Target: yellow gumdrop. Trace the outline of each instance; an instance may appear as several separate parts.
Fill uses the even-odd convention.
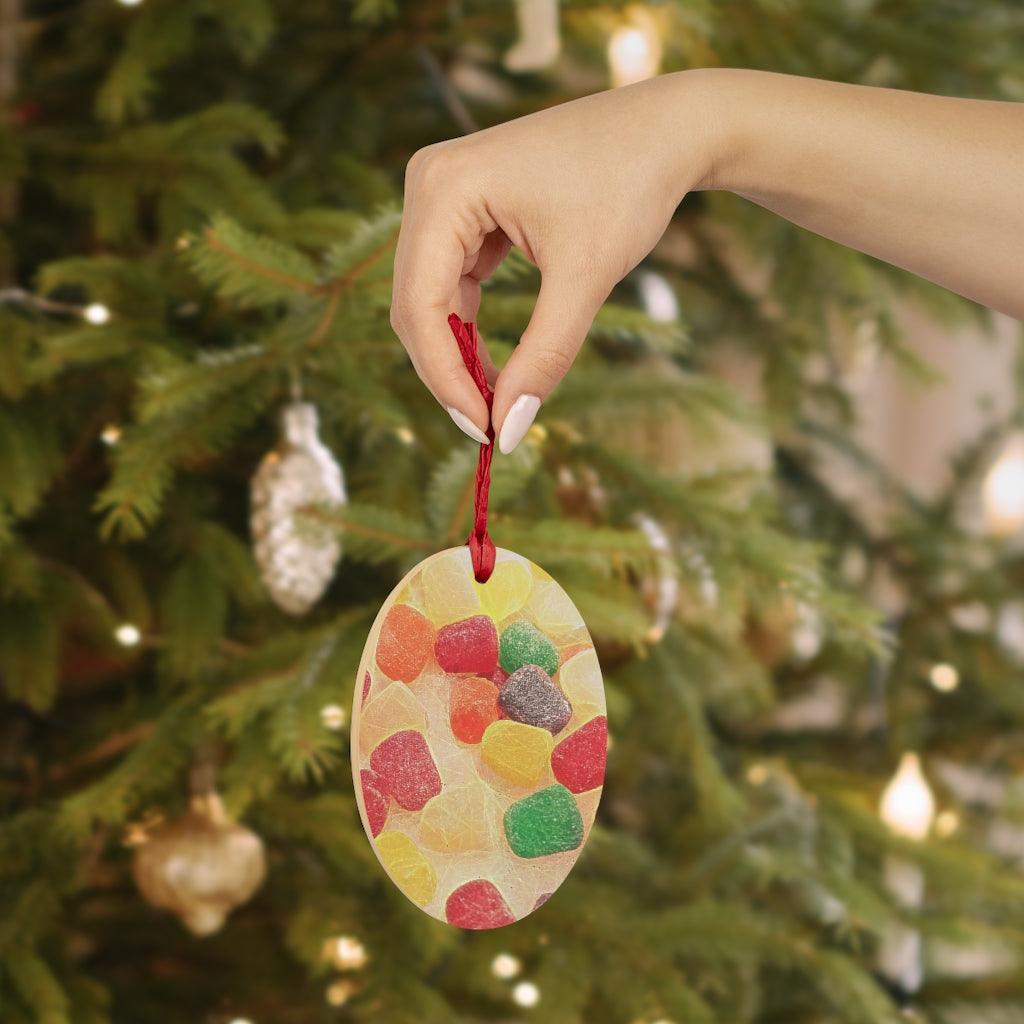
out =
[[[424,611],[435,626],[439,627],[480,613],[480,602],[476,591],[470,552],[468,547],[447,552],[427,563],[422,572]]]
[[[605,707],[602,676],[600,666],[596,652],[591,648],[575,655],[562,665],[558,674],[558,683],[573,709],[575,720],[584,721],[596,715],[605,714]]]
[[[553,736],[548,730],[517,722],[504,720],[492,723],[485,732],[481,742],[481,757],[485,765],[503,778],[525,788],[533,787],[542,779],[549,765],[553,746]]]
[[[378,854],[391,877],[408,898],[422,907],[430,901],[436,889],[437,879],[433,866],[407,835],[396,831],[387,831],[378,836],[375,841]]]
[[[534,577],[527,565],[515,558],[497,562],[489,579],[483,584],[474,582],[474,588],[478,596],[482,610],[498,623],[523,607],[530,595],[534,582]]]
[[[565,591],[554,580],[537,584],[524,608],[524,614],[537,625],[542,632],[557,644],[563,642],[584,627],[581,615]]]
[[[478,781],[465,786],[444,790],[425,805],[421,819],[421,843],[428,849],[443,853],[493,851],[495,844],[494,827],[499,815],[496,803],[489,789],[483,782]]]

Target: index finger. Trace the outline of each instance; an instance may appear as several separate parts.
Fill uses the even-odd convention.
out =
[[[474,229],[463,211],[456,212],[436,198],[445,193],[431,189],[422,181],[423,169],[417,173],[411,164],[406,187],[406,205],[396,251],[391,317],[392,326],[409,355],[418,375],[441,405],[447,409],[459,427],[478,440],[484,439],[489,417],[487,406],[467,371],[446,320],[452,311],[469,320],[475,316],[478,293],[462,288],[467,262],[474,266],[486,234],[479,225]]]

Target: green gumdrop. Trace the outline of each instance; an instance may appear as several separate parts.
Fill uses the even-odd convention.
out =
[[[576,802],[570,791],[562,784],[553,784],[512,804],[505,812],[503,821],[505,834],[513,853],[522,858],[536,858],[577,849],[584,840],[584,825]]]
[[[550,676],[554,676],[559,667],[559,655],[556,647],[537,627],[528,621],[522,620],[510,624],[501,634],[499,642],[499,664],[507,673],[512,674],[524,665],[530,664],[539,666]]]

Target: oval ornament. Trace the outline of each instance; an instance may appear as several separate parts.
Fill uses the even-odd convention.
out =
[[[494,928],[520,920],[542,904],[562,883],[583,849],[595,816],[603,784],[607,746],[607,716],[601,671],[589,633],[572,601],[549,575],[522,557],[499,547],[493,576],[484,585],[475,582],[468,547],[445,550],[419,564],[393,591],[373,623],[360,664],[353,709],[352,752],[356,796],[363,825],[386,872],[409,899],[434,918],[468,929]]]

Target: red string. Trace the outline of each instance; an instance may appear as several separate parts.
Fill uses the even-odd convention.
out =
[[[474,510],[474,524],[467,541],[471,553],[475,580],[484,584],[493,572],[496,556],[495,547],[487,532],[487,512],[490,481],[490,472],[494,443],[494,430],[489,418],[487,432],[488,444],[481,444],[475,483]],[[479,339],[476,324],[472,322],[464,322],[453,312],[448,321],[457,342],[467,368],[486,403],[489,414],[492,406],[493,394],[488,384],[478,352]]]

